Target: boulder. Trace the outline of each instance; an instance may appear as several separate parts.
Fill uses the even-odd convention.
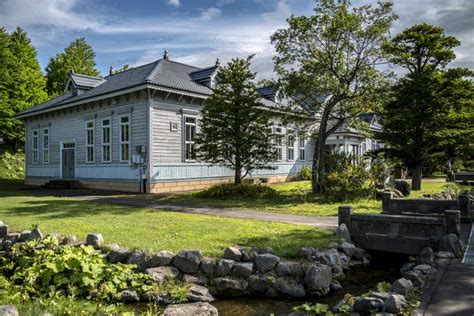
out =
[[[209,292],[208,288],[205,287],[200,285],[193,284],[189,289],[189,291],[188,300],[192,302],[211,302],[215,300],[214,298]]]
[[[125,290],[120,293],[118,298],[117,301],[124,303],[135,303],[139,302],[140,299],[136,291],[130,290]]]
[[[308,260],[312,259],[312,258],[314,254],[317,250],[315,248],[309,247],[302,247],[298,253],[298,256],[304,258]]]
[[[331,267],[333,272],[336,273],[340,273],[342,270],[342,263],[340,257],[340,255],[338,251],[334,249],[333,249],[323,252],[316,252],[314,258],[315,256],[315,260],[323,264],[327,265]]]
[[[385,312],[397,314],[400,314],[407,306],[407,302],[404,296],[399,294],[393,294],[386,300],[384,304],[384,308]]]
[[[20,234],[21,233],[9,233],[6,237],[5,239],[8,240],[12,241],[12,243],[16,243],[19,242]]]
[[[200,263],[202,258],[202,254],[200,250],[182,250],[174,257],[172,261],[172,265],[179,269],[181,271],[185,273],[196,273],[199,268]]]
[[[1,225],[0,223],[0,238],[4,238],[8,235],[9,231],[8,230],[8,225],[6,225],[2,223]],[[6,305],[4,306],[9,306],[7,305]]]
[[[203,258],[201,261],[201,267],[200,265],[201,270],[204,274],[205,275],[209,277],[213,276],[215,272],[214,273],[216,263],[214,259],[210,258]]]
[[[351,268],[360,268],[364,266],[364,262],[359,260],[351,260],[348,265],[350,269]]]
[[[301,263],[295,262],[279,262],[275,269],[276,274],[280,277],[287,277],[300,278],[303,276],[304,272],[303,265],[302,267]]]
[[[246,290],[248,286],[248,282],[242,279],[228,278],[221,277],[212,279],[211,284],[215,291],[219,294],[224,296],[243,295]]]
[[[215,275],[220,277],[221,276],[226,276],[230,274],[235,263],[235,261],[234,260],[226,259],[218,259],[215,268]]]
[[[128,264],[132,264],[136,265],[135,271],[138,272],[145,272],[145,271],[148,267],[148,260],[147,256],[148,256],[144,251],[140,250],[134,250],[129,256],[127,259],[126,263]]]
[[[436,258],[447,259],[451,259],[455,258],[455,256],[452,252],[446,251],[439,251],[434,254]]]
[[[107,256],[107,260],[111,263],[123,263],[127,262],[127,260],[131,253],[131,251],[127,249],[120,248],[116,248],[114,247],[108,252]]]
[[[197,303],[181,304],[170,305],[164,310],[163,316],[218,316],[218,312],[215,307],[206,302],[195,302]]]
[[[333,291],[339,291],[343,289],[343,288],[339,281],[333,279],[331,282],[330,286],[330,290]]]
[[[392,284],[391,291],[392,292],[399,294],[406,295],[413,289],[413,284],[410,280],[403,278],[401,278],[397,280]]]
[[[332,277],[331,267],[321,264],[317,263],[310,266],[306,269],[305,274],[304,281],[307,288],[312,295],[317,295],[324,294],[328,292]]]
[[[12,304],[7,304],[9,305],[1,305],[0,308],[0,315],[3,316],[18,316],[19,314],[18,310],[16,306]]]
[[[358,298],[355,302],[353,306],[353,311],[359,313],[363,314],[367,314],[381,311],[384,305],[384,304],[383,300],[379,298],[369,297],[364,297],[362,298]]]
[[[174,279],[178,278],[180,273],[178,269],[174,267],[168,266],[160,266],[162,267],[158,267],[150,268],[146,269],[146,273],[156,282],[161,284],[168,280]]]
[[[394,186],[396,190],[400,191],[403,195],[403,196],[407,196],[410,195],[411,191],[411,186],[409,182],[402,180],[395,180],[394,182]]]
[[[157,253],[152,255],[148,263],[149,267],[156,267],[170,265],[174,255],[172,252],[168,251],[161,251]]]
[[[256,266],[256,269],[260,272],[266,272],[271,270],[279,263],[280,259],[279,257],[269,253],[264,253],[266,254],[260,254],[256,256],[254,261]]]
[[[424,286],[426,279],[426,277],[421,271],[417,270],[409,270],[403,274],[403,277],[411,281],[414,286],[420,288]]]
[[[276,282],[274,278],[268,275],[256,274],[258,275],[251,275],[247,280],[249,289],[253,292],[263,295],[273,294],[274,293],[277,286]]]
[[[2,248],[6,251],[10,251],[14,243],[12,240],[4,239],[6,240],[3,240],[2,244]]]
[[[73,235],[69,235],[69,236],[64,237],[61,243],[61,244],[65,245],[69,245],[76,244],[78,241],[77,237]]]
[[[349,231],[345,223],[341,223],[343,224],[339,225],[336,231],[336,235],[343,240],[349,242],[351,242],[351,239]]]
[[[456,257],[461,257],[462,255],[462,246],[457,235],[455,234],[448,234],[444,236],[440,239],[439,246],[439,251],[444,251],[453,253]]]
[[[100,249],[104,242],[103,236],[101,234],[91,233],[87,235],[86,240],[86,245],[90,245],[91,246],[95,248],[93,249]]]
[[[382,299],[384,301],[389,298],[392,294],[393,293],[387,292],[376,291],[371,293],[371,297],[378,298]]]
[[[344,253],[350,260],[352,257],[356,252],[356,246],[353,244],[345,241],[341,243],[338,248],[339,251]]]
[[[37,228],[33,228],[35,229],[32,229],[29,235],[27,240],[40,240],[40,242],[43,238],[43,235],[39,229]]]
[[[207,279],[205,276],[199,275],[184,274],[180,277],[183,282],[196,284],[205,286],[207,283]]]
[[[429,276],[435,272],[436,272],[436,268],[433,267],[433,266],[426,264],[419,264],[421,265],[417,265],[412,269],[416,271],[421,271],[424,275]]]
[[[287,279],[281,278],[277,280],[277,287],[280,293],[291,298],[302,298],[306,296],[306,294],[305,289],[303,284],[298,282],[293,279]]]
[[[255,257],[255,255],[260,254],[265,254],[270,253],[268,254],[273,254],[275,253],[273,249],[270,247],[254,247],[250,249],[249,254],[251,254],[252,257]]]
[[[227,259],[238,261],[241,259],[242,255],[241,251],[238,248],[234,247],[229,247],[224,250],[224,258]]]
[[[22,242],[28,241],[29,236],[31,233],[31,231],[22,231],[20,234],[19,241]]]
[[[419,258],[419,263],[433,266],[435,264],[434,259],[434,254],[433,249],[429,247],[425,247],[421,252]]]
[[[416,263],[414,262],[407,262],[409,263],[405,263],[400,269],[400,274],[403,275],[404,275],[404,273],[413,269],[416,265]]]
[[[233,268],[233,275],[239,278],[243,278],[244,279],[248,278],[251,274],[253,270],[253,265],[255,265],[251,262],[247,262],[243,263],[238,262],[240,263],[236,263]]]

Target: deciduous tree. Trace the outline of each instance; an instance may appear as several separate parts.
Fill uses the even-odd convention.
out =
[[[352,124],[358,123],[360,114],[372,107],[373,92],[380,87],[384,81],[384,74],[377,70],[376,66],[384,62],[381,50],[382,43],[388,39],[388,31],[396,16],[392,11],[392,4],[388,2],[379,2],[376,7],[368,6],[355,7],[351,9],[349,1],[324,0],[317,3],[312,16],[292,16],[287,19],[288,27],[277,31],[271,38],[278,54],[275,60],[280,82],[287,94],[294,96],[294,105],[303,105],[305,115],[318,127],[313,135],[315,142],[312,169],[312,180],[313,192],[321,191],[322,187],[324,148],[327,137],[345,123]]]

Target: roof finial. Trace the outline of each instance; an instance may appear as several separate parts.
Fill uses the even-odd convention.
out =
[[[109,75],[112,75],[113,73],[113,68],[114,67],[110,66],[109,71]]]
[[[169,60],[168,52],[169,51],[165,49],[163,57],[163,59],[168,60]]]
[[[71,67],[70,72],[70,74],[74,74],[74,71]]]
[[[219,58],[217,58],[215,63],[215,67],[220,67],[220,63]]]

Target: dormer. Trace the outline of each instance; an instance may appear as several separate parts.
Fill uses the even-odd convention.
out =
[[[75,74],[72,69],[69,74],[69,78],[66,84],[66,90],[72,92],[73,95],[79,95],[107,81],[103,78],[79,74]]]
[[[285,102],[285,95],[280,91],[272,87],[258,87],[257,90],[262,96],[264,98],[273,102],[281,104]]]
[[[218,74],[218,69],[220,65],[219,59],[217,59],[215,65],[210,67],[204,68],[190,73],[192,80],[196,82],[204,85],[210,88],[214,88],[215,87],[217,72]]]

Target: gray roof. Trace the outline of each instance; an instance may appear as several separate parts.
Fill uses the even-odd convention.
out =
[[[105,79],[101,77],[96,77],[79,74],[70,73],[70,78],[74,83],[77,87],[88,88],[93,88],[99,85],[105,81]]]
[[[200,83],[213,75],[217,67],[215,66],[203,68],[196,67],[164,59],[161,59],[154,62],[113,74],[103,78],[87,76],[78,74],[71,74],[72,78],[76,84],[90,89],[79,95],[73,95],[70,91],[60,96],[16,114],[22,117],[32,115],[36,112],[70,104],[71,103],[134,87],[139,85],[148,84],[202,95],[204,97],[211,95],[212,91],[209,87]],[[275,106],[272,101],[262,99],[264,104],[268,106]]]

